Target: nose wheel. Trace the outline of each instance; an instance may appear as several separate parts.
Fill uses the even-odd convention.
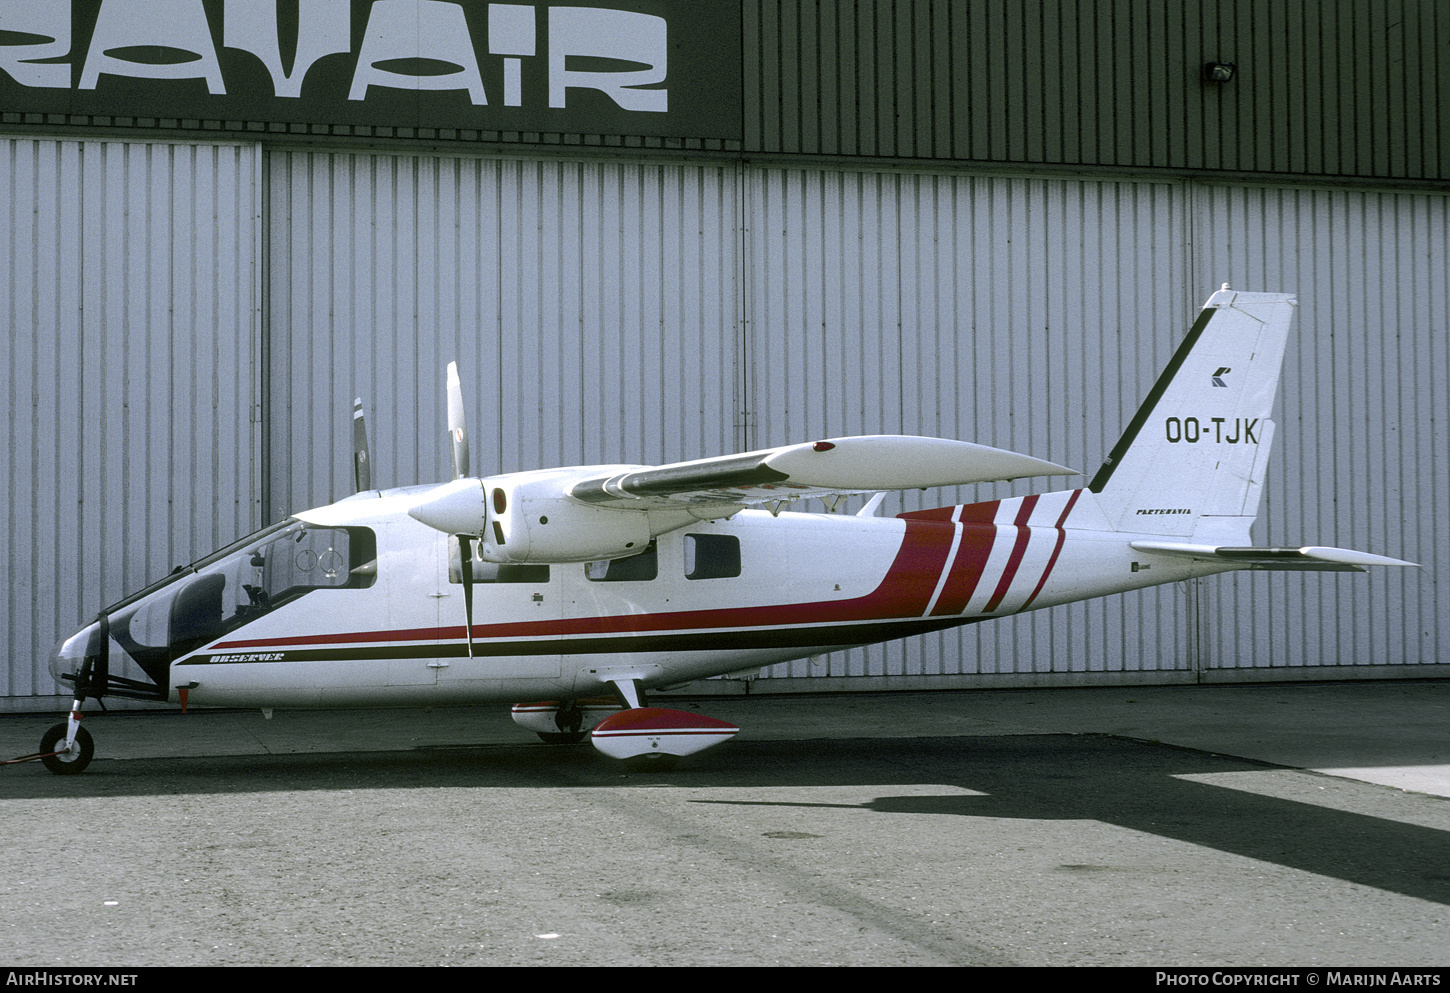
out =
[[[40,745],[41,761],[48,770],[59,775],[75,775],[84,771],[94,757],[94,747],[92,737],[82,726],[77,728],[73,742],[67,747],[65,743],[69,732],[68,724],[62,723],[52,727],[43,735]]]

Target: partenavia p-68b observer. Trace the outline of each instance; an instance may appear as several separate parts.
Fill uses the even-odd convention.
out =
[[[1274,430],[1270,417],[1295,300],[1290,295],[1236,292],[1226,286],[1212,297],[1102,467],[1084,488],[876,517],[879,495],[854,516],[795,511],[806,498],[821,498],[829,511],[846,495],[1074,473],[1036,458],[959,441],[903,436],[848,437],[662,466],[586,466],[471,477],[459,376],[450,364],[447,389],[455,479],[439,485],[373,490],[360,403],[354,417],[356,495],[297,515],[198,561],[110,607],[60,644],[50,664],[54,677],[75,687],[71,717],[43,737],[40,756],[55,773],[80,773],[94,749],[80,722],[83,701],[108,695],[227,707],[289,708],[512,702],[516,721],[550,741],[583,741],[618,759],[665,763],[727,739],[739,729],[710,717],[647,706],[649,689],[1236,568],[1356,570],[1413,563],[1332,547],[1251,547],[1250,540]]]

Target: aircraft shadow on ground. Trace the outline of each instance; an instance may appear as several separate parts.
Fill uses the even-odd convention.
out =
[[[860,805],[690,796],[690,802],[727,806],[848,807],[887,814],[1095,821],[1450,906],[1450,831],[1182,779],[1187,775],[1273,769],[1264,764],[1107,735],[1052,735],[735,742],[683,761],[672,773],[632,774],[590,749],[525,744],[421,749],[410,752],[327,753],[98,762],[80,777],[6,773],[5,792],[12,799],[384,789],[634,788],[667,784],[677,791],[838,786],[944,786],[981,794],[884,794]],[[1335,780],[1348,789],[1399,795],[1390,788]]]

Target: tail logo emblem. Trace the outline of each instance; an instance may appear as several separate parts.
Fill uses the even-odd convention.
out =
[[[1227,385],[1221,377],[1227,374],[1231,371],[1230,367],[1220,367],[1212,376],[1212,385],[1215,387],[1227,387]]]

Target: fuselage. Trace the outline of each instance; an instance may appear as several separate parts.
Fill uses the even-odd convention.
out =
[[[504,565],[473,561],[473,628],[467,637],[458,543],[405,513],[422,488],[365,493],[305,514],[239,544],[180,580],[111,612],[111,634],[118,649],[166,641],[170,649],[165,694],[174,702],[183,686],[195,705],[297,707],[455,703],[586,697],[606,693],[612,680],[629,677],[645,687],[665,686],[1165,582],[1220,569],[1180,560],[1154,560],[1150,571],[1128,544],[1136,535],[1103,529],[1089,490],[1072,490],[882,518],[749,510],[661,534],[643,554],[604,562]]]

